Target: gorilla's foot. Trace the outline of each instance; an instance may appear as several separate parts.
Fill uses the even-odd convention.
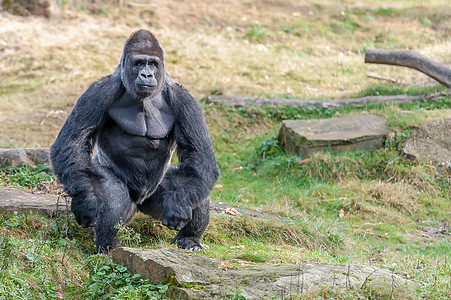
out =
[[[184,237],[180,238],[176,237],[172,242],[173,244],[177,244],[178,247],[189,251],[197,252],[201,250],[202,248],[201,244],[199,242],[200,239],[196,237]]]

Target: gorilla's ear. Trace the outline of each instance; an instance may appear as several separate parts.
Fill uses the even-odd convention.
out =
[[[121,79],[124,84],[125,80],[124,82],[125,78],[125,56],[123,52],[120,60],[120,63],[118,67]]]
[[[123,51],[120,61],[120,68],[123,69],[125,65],[125,56]]]

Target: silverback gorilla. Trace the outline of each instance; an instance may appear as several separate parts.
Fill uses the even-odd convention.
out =
[[[178,247],[194,251],[201,250],[200,240],[209,222],[209,194],[219,175],[219,171],[207,128],[200,107],[186,89],[172,80],[165,70],[163,52],[156,38],[149,31],[140,30],[131,35],[125,44],[120,64],[114,73],[93,83],[77,102],[51,148],[51,158],[54,172],[72,199],[71,209],[81,227],[93,227],[95,235],[97,252],[107,252],[119,246],[115,224],[119,223],[128,224],[137,210],[163,221],[164,226],[178,231],[173,241]],[[179,163],[176,167],[170,165],[172,154],[176,149]]]

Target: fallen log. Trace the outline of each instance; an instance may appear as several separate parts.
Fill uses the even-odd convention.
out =
[[[258,106],[299,106],[309,108],[335,108],[351,106],[354,107],[361,107],[370,104],[399,103],[408,103],[416,101],[426,101],[449,95],[451,90],[416,96],[403,95],[385,96],[369,96],[360,98],[343,100],[312,100],[290,99],[272,99],[253,97],[248,97],[240,96],[234,97],[219,95],[209,95],[207,100],[211,103],[237,107]]]
[[[429,58],[414,51],[404,50],[390,50],[368,49],[365,53],[365,63],[385,64],[408,67],[420,71],[441,83],[443,85],[449,88],[451,87],[451,69],[448,68],[430,59]]]

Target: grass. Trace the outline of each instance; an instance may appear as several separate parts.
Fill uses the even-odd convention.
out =
[[[70,2],[58,22],[1,15],[7,20],[0,30],[0,38],[9,40],[6,47],[0,42],[0,146],[50,146],[76,100],[92,81],[113,71],[119,61],[123,44],[130,33],[138,28],[148,28],[155,32],[165,50],[166,66],[172,77],[187,87],[200,102],[206,118],[222,175],[211,195],[213,201],[282,216],[286,221],[264,221],[244,216],[232,217],[214,216],[204,238],[205,248],[200,255],[221,259],[227,265],[315,262],[377,265],[420,283],[415,293],[396,290],[394,295],[390,285],[342,291],[324,290],[299,297],[303,299],[344,299],[357,298],[380,299],[445,299],[451,295],[450,232],[450,174],[437,174],[430,165],[403,161],[399,153],[412,130],[432,120],[451,116],[451,100],[449,96],[432,101],[393,105],[370,105],[360,108],[318,109],[287,107],[235,108],[209,104],[205,100],[209,93],[293,99],[332,99],[395,94],[419,95],[445,90],[421,74],[405,68],[363,64],[363,52],[368,48],[414,49],[438,61],[446,62],[449,57],[449,11],[444,0],[423,1],[345,2],[319,0],[314,2],[284,1],[197,1],[163,1],[159,10],[118,8],[115,2],[72,7]],[[47,216],[3,212],[0,217],[0,298],[149,299],[164,297],[165,286],[155,286],[130,275],[105,257],[94,255],[92,231],[79,229],[70,213]],[[385,116],[390,130],[397,132],[394,140],[387,141],[384,148],[373,152],[319,153],[307,158],[287,155],[280,149],[276,137],[282,119],[328,118],[364,112]],[[130,226],[118,226],[124,245],[134,247],[169,247],[175,232],[139,214]],[[0,171],[0,187],[55,193],[58,187],[47,166],[13,168],[2,165]],[[385,84],[366,77],[368,72],[396,80],[396,84]],[[239,290],[226,299],[245,299],[245,292]]]
[[[56,182],[54,177],[51,171],[51,167],[46,165],[40,166],[36,168],[32,167],[26,164],[19,168],[2,165],[0,171],[0,178],[2,179],[0,182],[0,187],[4,187],[25,188],[29,190],[40,190],[49,191],[51,188],[56,189]]]
[[[167,290],[167,286],[150,284],[136,275],[130,275],[126,268],[112,263],[110,259],[101,255],[87,255],[93,250],[84,248],[92,236],[78,230],[75,226],[75,221],[71,215],[59,215],[49,218],[31,214],[23,214],[17,215],[4,213],[0,221],[1,228],[0,243],[0,299],[30,299],[35,298],[48,299],[164,299],[160,296]]]
[[[321,109],[312,110],[283,108],[272,110],[265,108],[240,109],[203,105],[205,110],[213,115],[222,114],[229,117],[222,121],[232,125],[236,119],[251,124],[260,123],[270,125],[292,114],[307,118],[322,118],[355,113],[365,110],[391,118],[402,118],[402,121],[388,123],[401,132],[394,141],[387,141],[384,148],[373,152],[327,153],[313,154],[307,162],[301,157],[286,155],[280,148],[274,135],[266,133],[247,134],[244,125],[215,132],[213,141],[222,175],[211,197],[213,201],[268,212],[287,218],[286,222],[260,220],[244,216],[230,218],[214,216],[203,240],[208,247],[200,254],[221,259],[227,264],[263,264],[313,262],[370,264],[385,267],[420,283],[420,287],[414,295],[396,294],[399,298],[414,299],[424,297],[443,299],[449,296],[451,271],[447,257],[450,249],[449,225],[451,206],[449,201],[450,179],[447,174],[438,174],[427,164],[407,162],[401,159],[399,152],[412,127],[428,119],[421,117],[425,111],[449,112],[449,98],[441,98],[431,104],[422,102],[400,105],[382,105],[365,108],[350,108],[327,112]],[[112,273],[105,273],[102,267],[87,272],[93,251],[92,234],[77,227],[71,215],[49,217],[5,214],[1,221],[2,236],[10,237],[2,240],[0,258],[17,257],[18,262],[10,263],[1,275],[8,284],[3,287],[8,295],[18,295],[11,286],[13,273],[23,274],[16,286],[29,286],[25,295],[62,295],[69,298],[77,294],[97,298],[103,295],[136,295],[141,295],[142,286],[148,287],[148,283],[135,281],[130,289],[124,291],[122,285],[106,287],[99,282],[115,278],[120,281],[134,280],[110,262],[105,263]],[[119,226],[123,245],[133,247],[167,247],[175,233],[140,213],[129,227]],[[17,169],[3,166],[1,173],[2,184],[8,187],[18,184],[29,189],[38,189],[52,182],[52,175],[42,172],[46,167],[35,169],[28,166]],[[326,290],[306,296],[340,299],[362,295],[375,299],[386,299],[392,292],[389,287],[383,285],[380,289],[352,290],[341,292]],[[41,268],[35,270],[20,262],[20,255],[12,255],[9,251],[35,254]],[[408,111],[418,117],[413,119],[403,115],[386,113],[399,110]],[[153,292],[162,291],[159,287],[151,287]],[[427,233],[429,228],[436,228],[433,234]],[[34,276],[24,274],[41,274]],[[61,275],[54,277],[55,272]]]

